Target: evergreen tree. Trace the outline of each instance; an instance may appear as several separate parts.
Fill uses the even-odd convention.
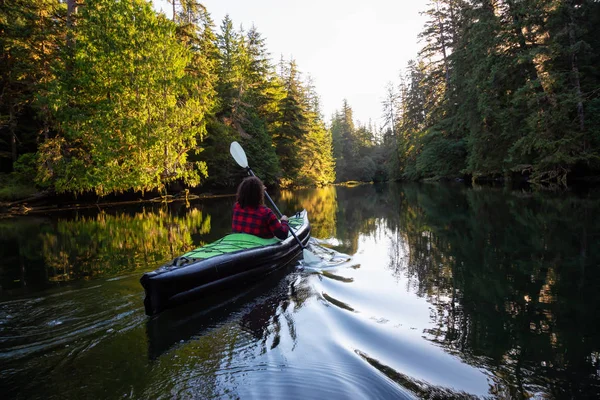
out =
[[[230,185],[229,180],[236,168],[229,159],[229,144],[235,140],[240,142],[244,148],[255,172],[267,183],[274,183],[279,175],[279,165],[272,143],[271,135],[267,131],[269,117],[266,110],[276,108],[269,92],[273,80],[274,72],[269,60],[264,40],[254,27],[247,33],[234,31],[232,20],[227,15],[221,24],[221,32],[216,36],[219,53],[218,81],[217,90],[219,94],[220,103],[215,116],[216,120],[212,123],[207,142],[209,151],[213,154],[209,162],[209,171],[213,171],[211,175],[211,183]]]
[[[427,113],[426,100],[426,94],[423,84],[425,77],[423,62],[418,63],[411,59],[408,64],[406,72],[406,85],[401,86],[402,118],[399,124],[399,131],[396,141],[397,143],[402,174],[405,178],[412,179],[420,178],[419,174],[416,167],[417,158],[421,150],[421,141],[422,133],[426,128],[425,122]],[[395,175],[392,171],[390,175]]]
[[[585,1],[577,5],[571,1],[555,1],[538,4],[534,11],[531,25],[537,28],[536,41],[543,50],[539,52],[534,60],[535,68],[538,72],[540,84],[543,89],[542,94],[535,97],[537,101],[527,119],[529,130],[512,147],[511,155],[525,157],[528,162],[525,166],[517,165],[514,169],[531,168],[532,179],[536,181],[554,181],[566,184],[567,174],[576,167],[597,168],[600,151],[597,124],[586,125],[586,103],[593,104],[597,97],[598,80],[593,73],[584,73],[580,63],[589,60],[590,44],[597,40],[588,41],[587,30],[596,28],[586,23],[594,11],[598,12],[599,6],[594,2]]]
[[[308,123],[303,106],[303,90],[295,61],[291,60],[282,77],[283,85],[285,92],[285,96],[279,103],[279,117],[274,132],[273,139],[282,170],[283,177],[293,182],[298,176],[299,171],[302,165],[299,149],[301,142],[308,133]]]
[[[275,147],[273,143],[271,122],[276,118],[278,103],[283,95],[281,84],[277,78],[274,68],[271,63],[269,54],[266,48],[266,41],[254,25],[246,32],[245,45],[244,75],[247,82],[247,88],[244,98],[245,108],[251,122],[246,128],[249,138],[242,137],[242,144],[249,149],[249,154],[256,160],[255,165],[261,176],[266,182],[273,183],[280,177],[280,166]]]
[[[217,87],[220,99],[220,112],[225,115],[231,125],[238,123],[243,120],[240,107],[241,103],[241,97],[245,89],[242,77],[244,53],[242,36],[235,31],[232,20],[227,14],[223,20],[220,28],[220,32],[217,36],[217,44],[219,51],[219,60],[218,71],[219,79]]]
[[[376,133],[372,127],[362,124],[355,126],[353,118],[353,111],[347,100],[343,100],[342,110],[333,115],[331,125],[331,130],[333,149],[333,153],[335,157],[336,169],[336,176],[337,180],[342,182],[351,180],[368,181],[373,181],[378,175],[378,180],[387,175],[383,169],[377,168],[385,154],[381,154],[376,146],[377,141],[376,137]]]
[[[396,134],[397,129],[396,125],[398,120],[399,96],[393,83],[389,82],[386,87],[386,95],[382,103],[383,109],[383,127],[384,129],[388,128],[391,132],[392,136]]]
[[[315,184],[320,186],[329,184],[335,182],[335,164],[333,156],[332,140],[330,132],[326,128],[321,115],[319,98],[316,92],[311,80],[306,83],[305,92],[305,104],[308,132],[302,141],[300,146],[302,167],[299,172],[298,184]]]
[[[0,61],[0,159],[4,156],[3,171],[9,170],[21,153],[38,151],[34,157],[27,157],[15,165],[21,172],[26,164],[38,173],[36,182],[69,192],[93,191],[102,195],[112,192],[161,188],[168,182],[179,181],[194,185],[209,174],[209,183],[230,186],[237,184],[239,170],[230,159],[228,148],[233,140],[241,141],[256,172],[268,183],[325,184],[335,179],[330,132],[325,129],[318,106],[318,97],[311,86],[303,83],[294,61],[285,64],[284,74],[277,75],[270,59],[265,40],[254,26],[248,31],[234,29],[232,20],[226,16],[217,35],[207,9],[196,0],[172,0],[172,22],[155,13],[145,1],[89,0],[83,3],[72,0],[16,0],[9,2],[0,0],[0,41],[3,51]]]
[[[406,178],[419,178],[435,176],[458,176],[462,171],[478,179],[521,173],[528,174],[533,181],[547,181],[565,183],[569,172],[588,173],[598,170],[599,143],[597,119],[590,123],[587,109],[598,110],[598,80],[593,71],[598,52],[597,17],[599,6],[595,1],[543,1],[539,0],[494,2],[489,0],[433,0],[425,14],[429,17],[421,36],[425,43],[419,62],[408,65],[406,94],[402,99],[402,116],[399,126],[398,145],[401,169]]]
[[[353,111],[346,99],[344,99],[341,111],[337,112],[333,117],[331,125],[333,148],[334,156],[336,160],[336,176],[339,181],[346,181],[355,178],[352,171],[354,164],[353,158],[357,156],[358,150],[354,137],[355,135],[355,130],[353,118]]]

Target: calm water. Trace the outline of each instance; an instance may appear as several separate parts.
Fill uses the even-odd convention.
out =
[[[171,310],[149,320],[144,314],[139,276],[177,255],[228,233],[232,197],[168,205],[141,205],[0,220],[0,394],[5,398],[178,398],[365,399],[490,397],[495,398],[597,398],[600,390],[600,196],[518,192],[497,189],[439,185],[366,185],[353,188],[335,187],[282,193],[276,198],[285,214],[304,206],[310,213],[314,236],[325,246],[353,257],[342,267],[310,272],[295,262],[256,284]]]

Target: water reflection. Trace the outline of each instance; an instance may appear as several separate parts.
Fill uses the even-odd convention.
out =
[[[382,235],[377,221],[384,224],[383,233],[392,240],[388,250],[388,266],[394,275],[408,278],[410,287],[434,306],[431,316],[432,327],[424,330],[425,337],[471,364],[494,371],[495,379],[489,393],[503,397],[521,398],[540,393],[558,398],[587,396],[600,392],[598,349],[600,334],[596,312],[600,304],[598,288],[600,277],[600,205],[597,195],[576,196],[526,192],[487,188],[469,189],[461,186],[429,185],[388,185],[383,187],[334,188],[337,207],[330,206],[326,213],[335,215],[335,227],[322,232],[323,237],[336,235],[341,243],[333,248],[355,254],[359,237]],[[301,194],[294,200],[303,201]]]
[[[277,338],[281,325],[278,321],[292,303],[301,304],[303,291],[296,288],[298,278],[294,262],[285,267],[277,270],[260,280],[248,285],[234,287],[215,293],[208,297],[164,312],[147,320],[146,327],[146,332],[148,336],[149,356],[153,360],[167,353],[177,345],[208,334],[213,329],[219,326],[238,321],[242,329],[264,344],[271,334],[275,337],[274,343],[278,342]],[[293,321],[289,321],[291,329],[293,329]],[[290,287],[292,292],[287,293]]]
[[[293,263],[252,286],[237,288],[148,319],[143,314],[139,276],[169,259],[229,232],[232,198],[197,201],[190,204],[152,205],[0,220],[0,357],[8,367],[0,373],[2,380],[10,384],[9,396],[19,397],[82,397],[153,397],[286,397],[328,397],[343,396],[463,398],[479,394],[500,398],[583,398],[600,396],[600,332],[596,312],[600,306],[600,204],[598,194],[568,195],[446,185],[387,184],[321,188],[279,193],[275,198],[284,214],[307,208],[318,244],[354,257],[322,270],[301,269]],[[48,371],[27,389],[21,389],[40,371]],[[123,364],[122,372],[110,367]]]
[[[392,240],[390,266],[394,274],[407,276],[419,294],[427,298],[435,308],[431,318],[435,327],[425,330],[426,337],[474,365],[483,365],[496,374],[496,384],[490,393],[517,398],[543,393],[550,394],[557,398],[586,396],[599,390],[597,350],[599,327],[595,314],[600,301],[597,289],[600,278],[600,271],[596,268],[600,259],[600,210],[597,198],[559,197],[545,194],[517,193],[490,189],[472,190],[450,188],[445,186],[405,185],[401,190],[398,218],[386,218]]]
[[[0,221],[0,257],[2,264],[0,279],[0,290],[26,289],[30,286],[38,289],[56,283],[111,276],[151,269],[172,258],[219,237],[228,232],[229,224],[213,226],[211,214],[227,214],[220,209],[230,208],[233,199],[220,203],[215,201],[211,204],[196,204],[192,207],[186,208],[183,203],[173,203],[168,206],[154,205],[124,209],[111,209],[58,214],[45,217],[27,217]]]

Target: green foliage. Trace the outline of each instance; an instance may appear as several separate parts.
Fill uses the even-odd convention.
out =
[[[434,176],[437,177],[454,177],[459,175],[464,168],[465,152],[464,140],[454,140],[446,138],[442,133],[435,131],[428,131],[422,139],[423,149],[416,159],[416,170],[419,176],[428,177]]]
[[[38,190],[34,182],[37,170],[37,155],[34,153],[27,153],[20,156],[13,166],[14,171],[9,174],[0,174],[0,201],[10,201],[21,200],[30,197],[35,194]]]
[[[383,136],[382,148],[378,142],[378,134],[370,121],[368,125],[359,123],[356,127],[353,120],[353,112],[351,107],[345,99],[341,110],[332,117],[331,130],[337,181],[342,182],[353,180],[368,182],[375,180],[386,180],[390,176],[391,164],[398,165],[394,144],[396,140],[391,124],[392,119],[391,115],[392,111],[388,109],[390,116],[388,123],[390,127]]]
[[[250,164],[257,175],[267,183],[274,183],[280,175],[279,164],[268,128],[268,119],[276,101],[272,96],[274,72],[269,62],[264,40],[254,27],[246,35],[243,31],[235,32],[231,19],[227,15],[222,23],[220,32],[217,36],[218,60],[218,77],[217,90],[219,94],[219,105],[216,112],[217,122],[213,126],[219,129],[209,129],[209,141],[222,143],[221,149],[228,148],[231,141],[238,141],[244,147]],[[228,150],[209,162],[220,168],[216,175],[212,175],[210,182],[214,184],[222,184],[231,180],[234,186],[239,180],[235,173],[239,168],[233,170],[233,176],[229,173],[225,175],[223,166],[231,164],[231,160],[217,161],[226,154],[228,158]]]
[[[321,186],[333,183],[335,180],[335,165],[331,132],[327,130],[321,116],[320,107],[320,100],[310,79],[303,87],[302,93],[304,113],[307,123],[307,132],[303,139],[299,142],[301,165],[302,165],[298,173],[298,183],[302,185],[316,185]]]
[[[299,174],[298,183],[302,185],[316,185],[321,186],[333,183],[335,180],[335,165],[332,152],[332,141],[330,133],[325,127],[321,121],[315,121],[310,127],[308,132],[301,144],[303,165],[300,170]]]
[[[37,166],[38,162],[36,153],[25,153],[27,154],[22,154],[14,165],[14,172],[13,174],[20,183],[27,184],[31,186],[35,179],[37,172]]]
[[[0,162],[0,170],[11,170],[13,163],[24,180],[31,179],[31,162],[25,170],[16,161],[20,153],[36,152],[37,185],[51,186],[59,192],[95,192],[101,195],[129,190],[149,190],[163,187],[172,180],[193,186],[204,180],[212,186],[236,186],[241,171],[231,161],[228,150],[230,142],[237,139],[244,146],[256,172],[268,183],[320,185],[332,182],[335,178],[331,138],[324,126],[314,88],[302,80],[294,62],[290,61],[278,76],[266,48],[266,41],[254,26],[249,30],[236,29],[227,15],[218,34],[206,8],[194,0],[173,1],[173,22],[156,13],[145,0],[120,1],[90,0],[69,9],[57,0],[16,0],[0,10],[0,41],[5,51],[0,59],[1,89],[0,108]]]
[[[229,150],[231,142],[237,140],[237,132],[229,126],[222,123],[213,117],[208,117],[206,129],[208,133],[203,145],[203,152],[190,156],[190,161],[195,161],[206,160],[208,178],[207,178],[206,183],[212,186],[219,186],[232,187],[236,185],[236,172],[239,172],[239,168],[235,162],[231,157]]]
[[[25,199],[35,194],[38,190],[30,184],[16,182],[10,178],[0,178],[0,183],[3,183],[0,187],[0,201],[10,202]]]
[[[365,156],[358,160],[357,161],[358,177],[361,181],[365,182],[369,182],[373,180],[375,176],[377,171],[377,167],[375,162],[370,156]]]
[[[566,183],[567,176],[574,168],[589,173],[597,173],[600,159],[599,126],[595,113],[596,101],[600,95],[597,67],[600,55],[600,42],[597,27],[600,5],[595,1],[569,2],[532,0],[526,2],[508,1],[501,3],[484,0],[466,2],[458,0],[432,0],[425,14],[428,19],[421,35],[424,45],[417,62],[410,62],[399,86],[399,104],[394,112],[389,99],[383,104],[387,126],[392,115],[400,116],[391,133],[399,132],[395,140],[388,140],[387,146],[397,146],[400,162],[398,167],[403,177],[410,179],[471,174],[474,178],[500,176],[515,172],[526,172],[532,180]]]
[[[100,194],[158,188],[174,180],[194,186],[209,174],[207,184],[235,186],[237,169],[227,159],[227,144],[236,139],[247,147],[254,166],[269,183],[315,185],[351,180],[417,179],[468,174],[476,178],[506,175],[513,172],[527,173],[532,180],[566,183],[568,174],[596,174],[600,169],[599,73],[600,55],[600,2],[589,0],[577,2],[545,1],[431,0],[423,14],[428,18],[420,36],[423,46],[417,60],[409,62],[399,85],[389,84],[383,106],[383,130],[380,134],[371,124],[355,126],[350,105],[346,101],[333,117],[328,131],[324,125],[317,96],[310,80],[304,80],[294,61],[280,61],[277,74],[258,28],[236,30],[229,15],[223,21],[217,34],[207,9],[195,0],[173,1],[173,22],[158,14],[143,0],[120,1],[90,0],[71,13],[59,0],[14,0],[2,5],[0,19],[0,170],[11,171],[20,154],[38,151],[38,184],[51,185],[59,191],[94,191]]]
[[[66,12],[66,6],[57,0],[14,0],[2,3],[0,10],[0,47],[2,51],[0,58],[0,161],[7,158],[10,162],[2,162],[1,166],[5,170],[11,170],[3,166],[14,164],[21,153],[35,151],[39,132],[47,133],[48,125],[48,115],[47,108],[37,102],[35,97],[44,93],[46,85],[54,79],[54,67],[57,56],[57,43],[64,39],[64,27],[61,22]]]
[[[276,182],[279,176],[279,160],[276,155],[274,149],[273,142],[266,129],[264,121],[257,115],[256,111],[251,111],[248,117],[248,123],[244,125],[251,138],[242,138],[240,142],[246,152],[249,159],[252,163],[251,165],[256,174],[267,184],[272,184]]]
[[[156,15],[149,4],[142,0],[119,2],[107,0],[90,0],[82,10],[81,17],[73,33],[77,44],[75,48],[73,70],[64,72],[67,76],[52,88],[49,102],[60,125],[60,134],[46,141],[40,148],[40,182],[52,182],[57,191],[94,191],[100,195],[132,189],[144,191],[162,187],[163,183],[181,179],[194,186],[207,174],[204,162],[192,164],[187,161],[188,152],[196,149],[197,140],[202,138],[204,130],[203,116],[210,108],[210,97],[196,89],[209,84],[201,77],[188,74],[186,69],[191,61],[190,51],[175,37],[175,25],[161,16]]]
[[[306,109],[303,103],[303,89],[299,72],[293,60],[282,68],[283,72],[280,77],[284,86],[285,96],[279,101],[278,108],[278,116],[274,131],[273,139],[283,172],[284,178],[292,181],[296,179],[302,164],[302,159],[299,150],[300,145],[308,133],[308,122],[306,114]]]
[[[375,157],[377,168],[373,180],[376,182],[381,182],[390,180],[394,181],[400,179],[401,168],[398,147],[398,134],[392,134],[392,130],[386,130],[382,136],[382,143],[376,148]]]
[[[336,160],[336,176],[338,181],[343,182],[352,179],[357,179],[356,161],[359,155],[359,142],[353,118],[353,110],[346,100],[343,100],[342,109],[332,117],[331,126],[331,131],[333,147],[333,153]]]

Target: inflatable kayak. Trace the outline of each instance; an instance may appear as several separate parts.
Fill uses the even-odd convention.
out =
[[[260,238],[256,236],[242,233],[233,233],[214,242],[186,253],[153,271],[144,274],[140,281],[145,291],[144,305],[146,314],[150,316],[157,314],[166,309],[200,297],[211,289],[242,283],[269,273],[293,259],[302,249],[297,240],[290,233],[285,240]],[[289,218],[289,224],[302,244],[306,245],[310,237],[310,227],[306,209]]]

